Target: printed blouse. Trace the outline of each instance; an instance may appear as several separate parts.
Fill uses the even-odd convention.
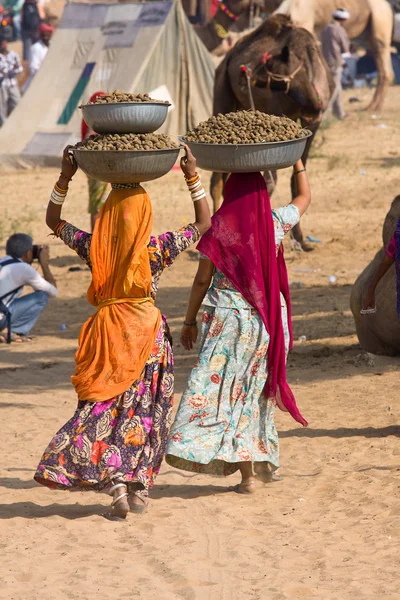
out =
[[[223,308],[228,308],[252,310],[251,306],[223,273],[216,268],[213,278],[212,284],[204,300],[203,304],[207,306]],[[285,236],[300,220],[300,215],[296,206],[292,204],[272,211],[275,231],[276,254],[278,254],[279,248]],[[281,304],[285,307],[285,301],[281,293]],[[201,254],[200,254],[200,258],[208,258]]]
[[[149,257],[152,275],[152,289],[151,296],[155,299],[161,274],[165,268],[171,266],[178,255],[200,239],[200,234],[197,228],[194,224],[189,224],[174,232],[169,232],[156,236],[151,236],[148,245]],[[91,246],[92,234],[83,231],[69,223],[65,223],[58,234],[61,240],[69,247],[76,252],[81,259],[91,268],[90,247]]]

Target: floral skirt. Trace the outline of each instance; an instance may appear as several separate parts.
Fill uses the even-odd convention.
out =
[[[171,346],[167,336],[167,324],[163,321],[152,351],[141,376],[125,393],[105,402],[79,402],[75,414],[59,431],[50,442],[41,459],[34,478],[38,482],[48,487],[57,489],[106,491],[116,482],[126,483],[130,488],[146,492],[151,488],[158,473],[166,450],[173,404],[174,364]]]
[[[269,336],[258,313],[254,310],[217,307],[207,307],[203,317],[202,342],[198,360],[191,373],[187,388],[182,398],[170,436],[167,451],[166,462],[173,467],[188,471],[219,475],[229,475],[238,470],[240,462],[253,461],[257,470],[269,469],[273,471],[279,467],[279,442],[274,420],[275,407],[274,402],[265,398],[263,390],[268,376],[267,355]],[[282,305],[282,314],[286,348],[289,344],[286,307]]]

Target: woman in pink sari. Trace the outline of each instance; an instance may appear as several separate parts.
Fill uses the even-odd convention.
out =
[[[198,335],[197,316],[203,302],[205,307],[199,358],[192,371],[171,432],[166,459],[169,464],[180,469],[211,474],[228,475],[240,469],[243,481],[234,489],[242,494],[255,492],[255,476],[266,482],[278,477],[273,473],[279,466],[279,443],[274,421],[275,405],[288,413],[303,426],[308,425],[298,410],[294,396],[286,380],[286,359],[292,340],[289,288],[282,244],[284,236],[299,220],[310,204],[311,198],[306,171],[300,160],[294,167],[298,194],[289,206],[272,210],[265,182],[260,173],[236,174],[230,176],[226,184],[224,204],[213,218],[212,227],[198,245],[201,255],[198,271],[194,281],[181,337],[182,344],[187,350],[192,349]]]

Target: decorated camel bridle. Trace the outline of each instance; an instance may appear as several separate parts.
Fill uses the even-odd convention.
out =
[[[215,32],[219,39],[224,40],[229,38],[230,34],[228,30],[219,23],[213,17],[212,24]],[[229,18],[235,23],[239,18],[239,16],[235,14],[222,2],[220,2],[218,8]]]
[[[275,73],[271,71],[267,68],[266,64],[269,59],[273,58],[273,55],[268,52],[264,52],[262,57],[261,64],[264,65],[267,74],[267,78],[266,85],[267,89],[271,89],[271,81],[279,83],[286,83],[285,95],[289,93],[290,87],[293,80],[303,67],[304,65],[302,61],[297,68],[289,75],[283,75]]]
[[[289,94],[291,84],[293,80],[303,67],[302,61],[299,66],[289,75],[283,75],[274,73],[266,68],[267,78],[266,87],[270,90],[271,82],[272,81],[279,83],[286,83],[286,88],[284,92],[285,94]]]
[[[273,55],[268,52],[264,52],[262,57],[261,64],[264,65],[267,75],[266,87],[270,90],[271,88],[271,81],[274,81],[278,83],[286,83],[285,95],[289,93],[291,84],[294,79],[304,66],[302,61],[297,68],[289,75],[283,75],[272,72],[265,66],[269,59],[273,58]],[[251,70],[247,65],[241,64],[241,72],[245,74],[247,85],[251,109],[255,111],[255,106],[252,93],[251,84]],[[322,107],[322,98],[314,82],[312,85],[315,91],[317,97],[318,107],[321,111]]]

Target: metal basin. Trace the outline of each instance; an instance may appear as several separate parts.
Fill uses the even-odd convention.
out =
[[[298,139],[278,142],[246,144],[216,144],[188,142],[182,137],[181,141],[188,145],[196,159],[198,168],[215,172],[233,173],[254,172],[286,168],[294,165],[302,157],[308,138],[313,134],[310,132],[307,136]]]
[[[91,104],[82,106],[83,118],[91,129],[98,134],[115,133],[121,134],[128,133],[152,133],[161,127],[167,118],[168,112],[169,104],[155,103],[128,103]]]
[[[174,165],[181,149],[177,149],[132,151],[130,150],[122,151],[112,150],[108,151],[94,150],[86,150],[74,149],[73,152],[78,165],[85,174],[95,179],[106,182],[113,183],[140,183],[150,181],[161,177],[168,173]]]

